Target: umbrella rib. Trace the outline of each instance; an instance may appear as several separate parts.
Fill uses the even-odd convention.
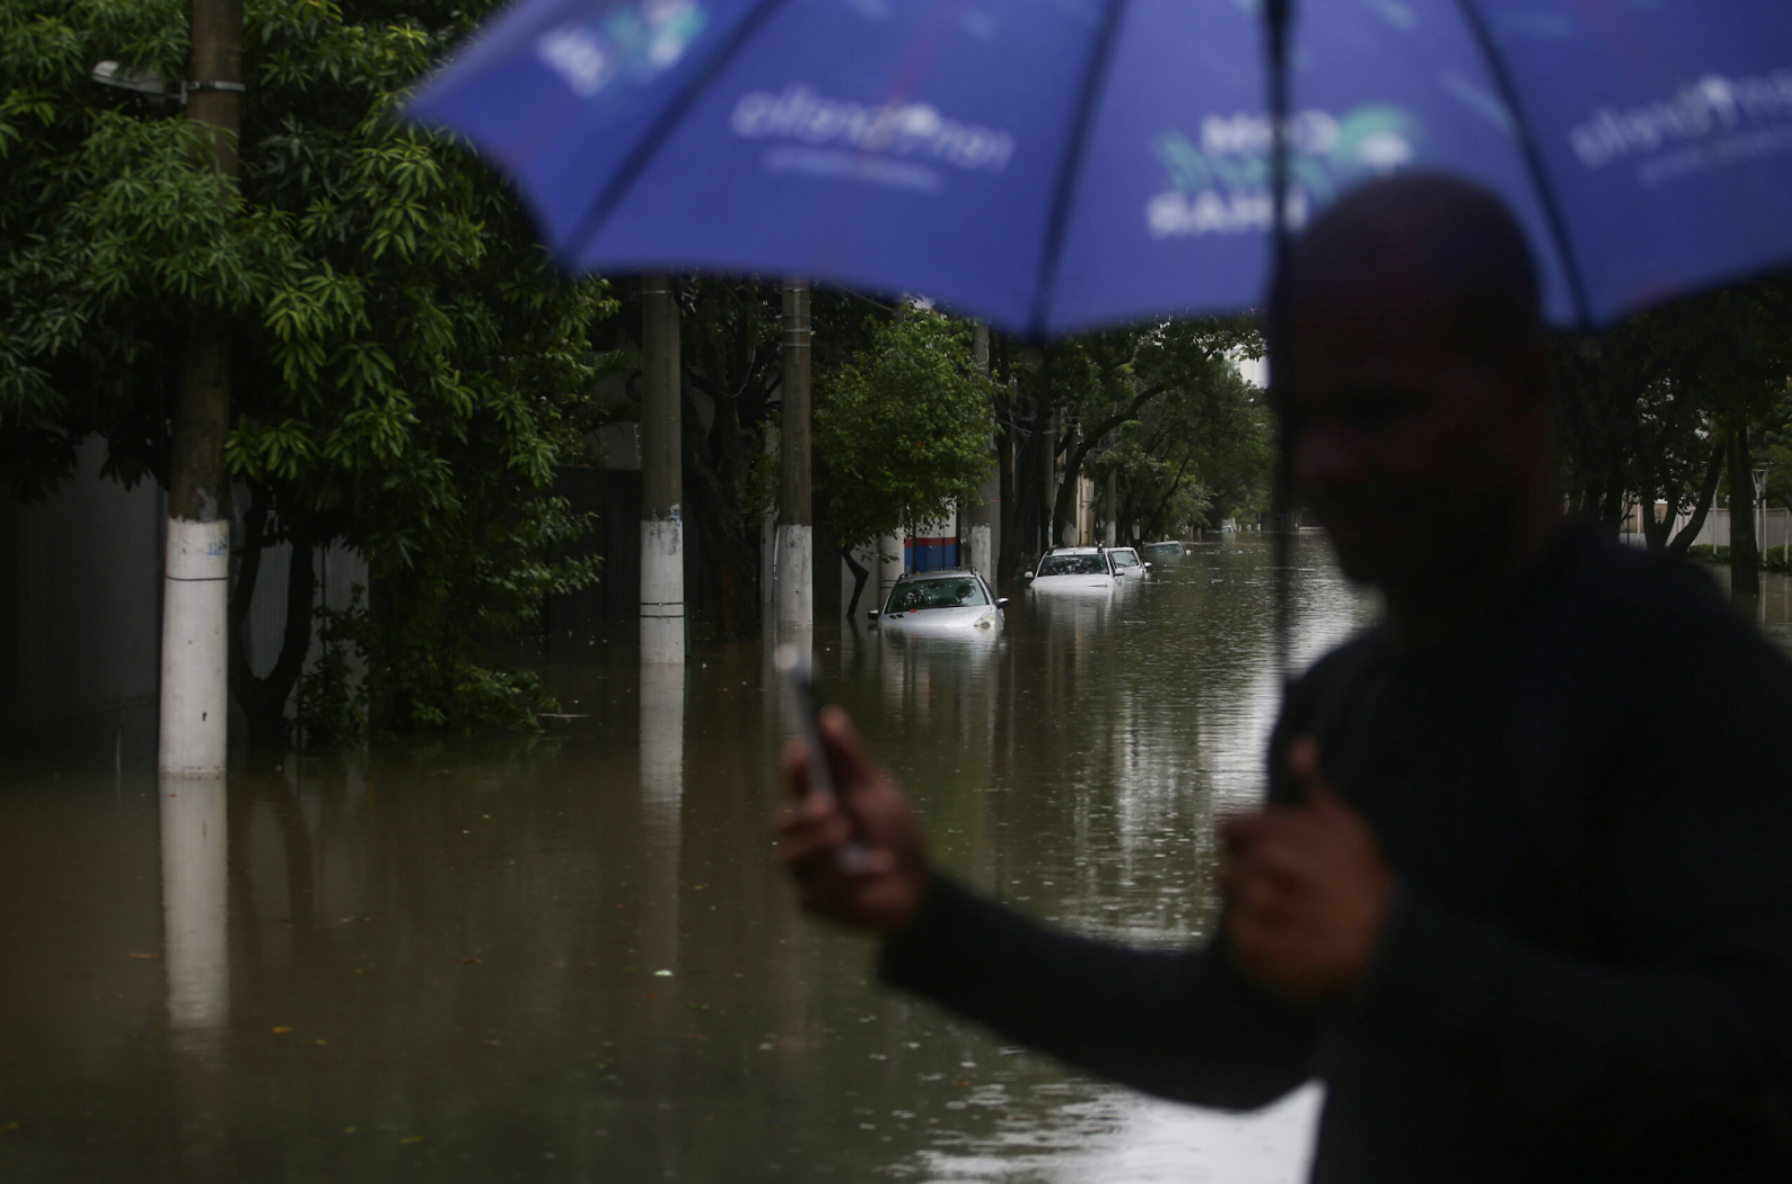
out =
[[[1084,101],[1079,104],[1077,122],[1065,159],[1048,219],[1037,285],[1028,319],[1030,334],[1046,337],[1046,320],[1062,254],[1064,233],[1070,217],[1073,191],[1093,118],[1093,109],[1111,59],[1110,46],[1128,0],[1114,0],[1104,8],[1104,24],[1095,45],[1082,89]]]
[[[1457,0],[1457,4],[1508,110],[1512,113],[1519,141],[1521,154],[1539,197],[1549,231],[1563,266],[1579,329],[1589,330],[1597,326],[1578,262],[1572,250],[1564,215],[1548,176],[1532,129],[1533,123],[1526,115],[1514,82],[1496,48],[1477,0]]]
[[[729,38],[719,45],[700,69],[694,71],[684,85],[660,111],[646,132],[631,149],[577,227],[565,240],[574,265],[608,218],[666,141],[672,128],[679,123],[712,81],[735,57],[741,48],[773,14],[787,4],[789,0],[767,0],[742,18]]]

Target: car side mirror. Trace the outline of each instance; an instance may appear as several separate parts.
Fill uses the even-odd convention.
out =
[[[998,598],[995,602],[995,606],[998,610],[1006,608],[1010,602],[1009,598],[1002,597],[1004,598]]]
[[[1153,565],[1151,561],[1147,561],[1143,563],[1143,567],[1147,568],[1151,568]]]
[[[869,610],[866,615],[869,620],[878,620],[881,614],[879,610]]]
[[[1030,572],[1026,572],[1021,574],[1024,579],[1030,580],[1034,578],[1034,573]]]

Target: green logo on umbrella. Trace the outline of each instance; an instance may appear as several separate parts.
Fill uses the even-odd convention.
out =
[[[709,24],[709,13],[695,0],[641,0],[584,21],[560,25],[543,34],[536,42],[536,55],[559,76],[568,87],[585,98],[594,97],[620,79],[643,87],[677,64],[691,44]]]
[[[1274,215],[1269,185],[1270,120],[1257,112],[1231,115],[1209,115],[1202,122],[1198,141],[1176,129],[1158,136],[1151,148],[1166,168],[1166,187],[1146,203],[1146,220],[1151,234],[1157,238],[1269,230]],[[1293,225],[1302,225],[1312,207],[1329,201],[1344,187],[1366,177],[1386,174],[1413,163],[1421,156],[1421,130],[1418,121],[1405,110],[1385,103],[1355,107],[1339,115],[1316,109],[1299,112],[1289,122],[1291,186],[1289,212]]]

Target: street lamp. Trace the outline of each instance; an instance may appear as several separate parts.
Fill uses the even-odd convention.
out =
[[[171,83],[152,71],[138,71],[122,66],[119,62],[108,60],[97,64],[91,71],[91,79],[98,84],[111,88],[124,90],[149,97],[159,103],[173,98],[183,106],[186,102],[186,87],[184,83]]]
[[[104,86],[146,96],[155,104],[159,105],[171,99],[183,106],[187,104],[190,91],[206,89],[246,92],[245,84],[238,82],[216,81],[195,82],[183,80],[168,81],[152,71],[139,71],[123,66],[118,61],[106,60],[98,63],[90,73],[91,80]]]

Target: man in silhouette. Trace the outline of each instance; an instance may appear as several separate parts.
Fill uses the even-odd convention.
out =
[[[840,713],[823,721],[840,797],[805,796],[801,761],[787,764],[799,800],[783,824],[784,855],[809,910],[884,935],[880,974],[1080,1068],[1171,1098],[1229,1108],[1255,1108],[1316,1077],[1327,1088],[1312,1177],[1324,1183],[1792,1180],[1785,1139],[1792,1025],[1792,669],[1730,610],[1704,574],[1623,548],[1595,528],[1563,521],[1551,450],[1551,397],[1533,269],[1522,233],[1498,200],[1462,182],[1415,174],[1363,187],[1331,206],[1297,243],[1290,267],[1292,330],[1284,410],[1294,482],[1325,525],[1344,573],[1384,594],[1386,620],[1318,662],[1291,690],[1269,752],[1269,805],[1222,824],[1221,924],[1212,941],[1180,953],[1147,952],[1055,931],[966,889],[934,869],[899,792],[865,755]]]

